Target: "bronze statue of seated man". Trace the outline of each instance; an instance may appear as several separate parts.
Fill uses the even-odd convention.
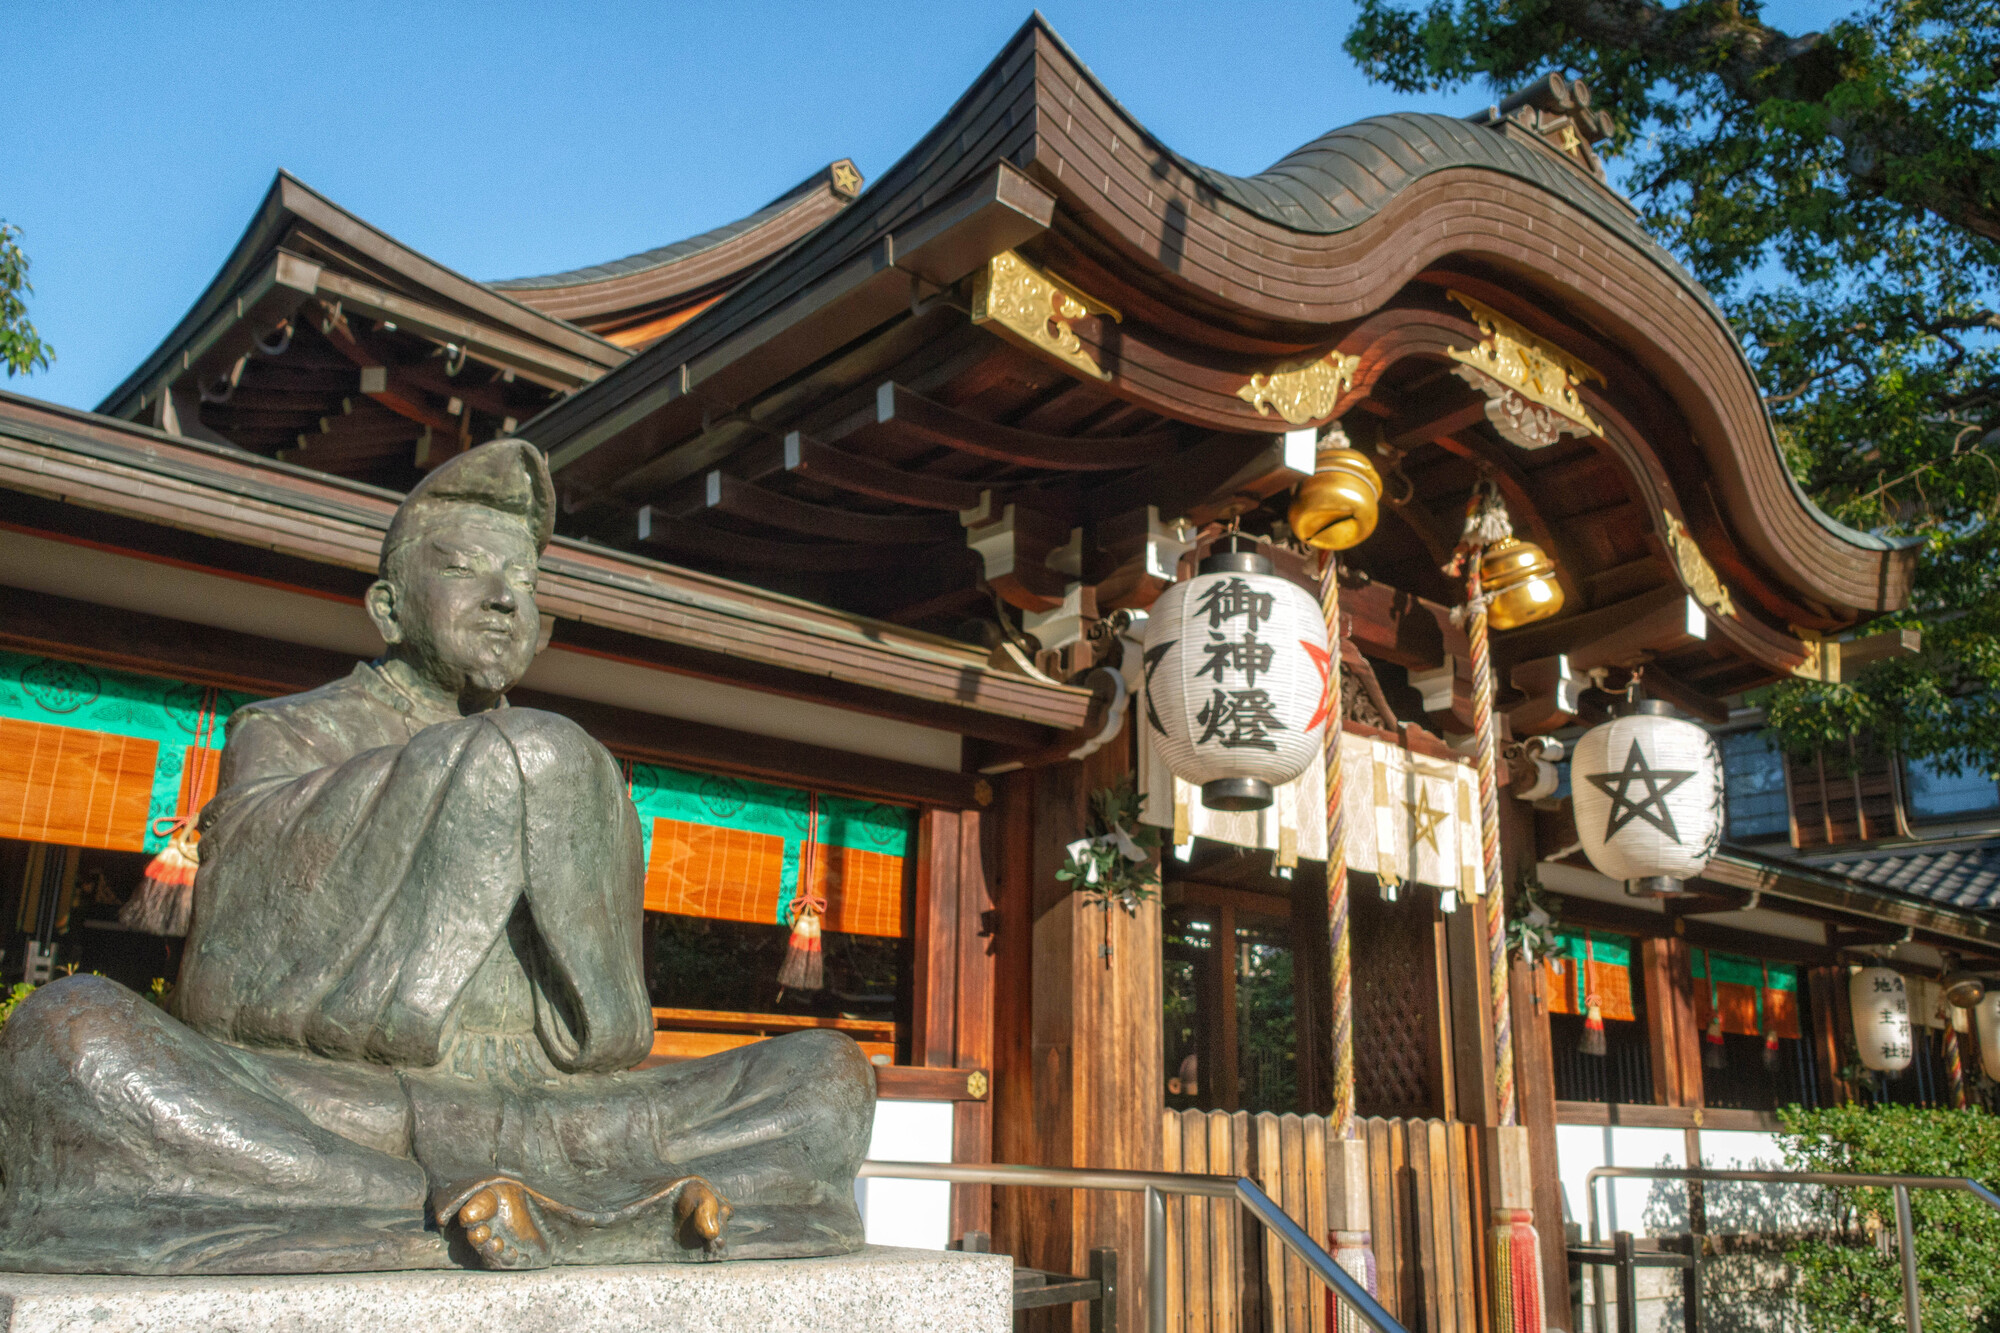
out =
[[[873,1121],[873,1073],[851,1039],[828,1031],[794,1034],[688,1063],[634,1071],[651,1046],[652,1014],[641,971],[642,871],[638,820],[612,756],[564,717],[505,705],[538,644],[535,572],[552,527],[552,485],[537,450],[503,440],[451,459],[414,488],[393,519],[366,607],[390,647],[384,658],[316,691],[247,706],[230,720],[218,793],[205,809],[193,920],[171,1016],[111,981],[79,975],[42,987],[17,1009],[0,1040],[0,1269],[57,1272],[246,1273],[665,1261],[842,1254],[862,1244],[852,1183]]]

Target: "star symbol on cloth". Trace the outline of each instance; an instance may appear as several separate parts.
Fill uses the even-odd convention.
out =
[[[1418,800],[1404,802],[1411,821],[1411,846],[1413,850],[1421,843],[1427,842],[1435,853],[1442,854],[1437,835],[1438,830],[1449,812],[1432,807],[1429,802],[1429,785],[1420,783],[1418,787]]]
[[[1610,796],[1612,801],[1604,837],[1607,842],[1634,819],[1643,819],[1677,844],[1681,841],[1666,801],[1668,795],[1696,773],[1692,770],[1663,770],[1650,767],[1636,737],[1632,743],[1622,770],[1618,772],[1586,775],[1589,781]],[[1641,782],[1645,788],[1644,797],[1635,800],[1630,792]]]

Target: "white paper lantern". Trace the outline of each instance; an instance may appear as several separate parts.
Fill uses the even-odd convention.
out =
[[[1972,1009],[1973,1024],[1977,1037],[1982,1068],[1989,1079],[2000,1081],[2000,990],[1989,990]]]
[[[1850,979],[1850,1009],[1859,1056],[1869,1070],[1898,1074],[1910,1064],[1914,1048],[1907,991],[1902,976],[1892,968],[1872,966],[1858,969]]]
[[[1146,635],[1142,720],[1166,765],[1178,777],[1201,788],[1204,806],[1224,810],[1257,810],[1271,805],[1274,787],[1292,781],[1320,759],[1327,714],[1328,645],[1318,601],[1298,586],[1274,574],[1268,558],[1246,552],[1218,552],[1204,560],[1196,577],[1169,587],[1152,606]]]
[[[1607,877],[1626,881],[1628,893],[1660,895],[1682,891],[1680,882],[1700,874],[1717,849],[1725,820],[1722,760],[1711,736],[1702,728],[1671,716],[1664,702],[1640,701],[1635,712],[1592,729],[1577,744],[1572,766],[1572,788],[1577,832],[1590,862]]]

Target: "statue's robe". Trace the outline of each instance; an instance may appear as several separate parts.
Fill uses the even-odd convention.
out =
[[[851,1039],[829,1032],[797,1033],[695,1062],[631,1071],[651,1047],[652,1015],[641,972],[642,873],[638,819],[611,756],[566,719],[526,708],[438,716],[368,664],[348,678],[306,694],[254,704],[232,717],[217,795],[205,810],[193,922],[173,1003],[178,1019],[103,978],[71,977],[39,989],[0,1032],[0,1268],[138,1273],[323,1271],[450,1266],[473,1258],[444,1222],[482,1184],[512,1178],[536,1191],[557,1263],[632,1262],[711,1257],[677,1236],[668,1185],[700,1174],[733,1205],[723,1258],[845,1253],[862,1243],[852,1184],[873,1117],[872,1072]]]

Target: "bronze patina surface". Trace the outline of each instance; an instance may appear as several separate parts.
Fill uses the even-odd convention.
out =
[[[44,986],[18,1008],[0,1038],[0,1269],[124,1273],[317,1272],[464,1266],[501,1267],[845,1254],[863,1243],[852,1183],[873,1121],[873,1073],[849,1037],[815,1030],[664,1068],[632,1070],[650,1048],[653,1015],[641,972],[642,872],[638,819],[611,755],[564,717],[505,704],[537,644],[536,562],[551,533],[552,494],[545,464],[533,446],[506,440],[474,449],[431,472],[397,511],[366,606],[390,648],[335,684],[243,708],[230,722],[218,793],[205,809],[193,922],[171,1015],[109,980],[79,975]]]

